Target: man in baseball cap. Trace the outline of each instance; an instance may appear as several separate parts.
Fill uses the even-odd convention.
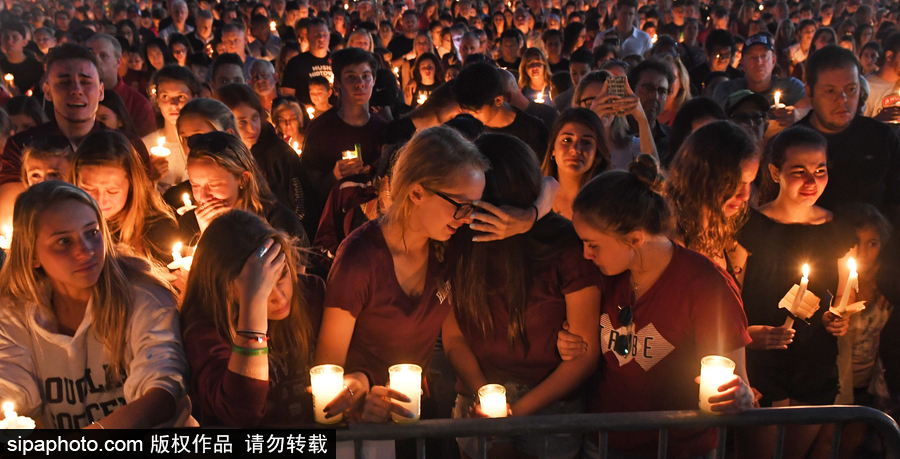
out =
[[[764,138],[768,125],[768,115],[770,107],[768,102],[765,97],[748,89],[744,89],[731,94],[728,98],[725,105],[725,112],[731,121],[743,127],[753,136],[758,145]]]
[[[780,95],[779,103],[785,105],[789,109],[780,109],[776,115],[779,120],[783,117],[794,116],[790,108],[806,97],[803,83],[795,78],[780,78],[772,74],[777,60],[774,43],[774,37],[767,32],[760,32],[748,38],[745,42],[743,50],[742,64],[745,71],[745,77],[723,82],[716,87],[713,97],[720,105],[724,106],[730,95],[745,88],[766,98],[771,106],[775,105],[774,94],[779,91]]]

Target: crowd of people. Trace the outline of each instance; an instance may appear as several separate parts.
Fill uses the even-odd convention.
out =
[[[510,416],[697,409],[700,360],[714,354],[734,361],[734,375],[703,401],[713,412],[736,414],[759,407],[862,404],[896,415],[900,400],[900,317],[890,314],[900,299],[900,241],[891,232],[900,219],[900,3],[873,0],[656,0],[430,0],[92,1],[3,0],[0,12],[0,260],[0,398],[48,429],[100,429],[199,426],[304,426],[314,422],[309,369],[329,363],[343,367],[343,388],[333,400],[318,400],[328,419],[341,415],[349,422],[387,422],[393,417],[419,418],[407,408],[408,396],[389,385],[388,368],[401,362],[423,368],[421,419],[484,417],[476,392],[487,384],[505,385]],[[489,458],[535,457],[546,444],[560,458],[600,456],[596,435],[569,434],[492,439]],[[830,425],[790,426],[783,435],[786,458],[826,457],[836,432]],[[716,429],[671,430],[669,457],[711,458],[718,446]],[[780,436],[775,427],[735,428],[734,457],[769,456]],[[612,432],[609,458],[656,457],[656,432]],[[877,453],[881,442],[865,425],[844,426],[840,457]],[[466,458],[478,454],[475,439],[458,438],[449,451]]]

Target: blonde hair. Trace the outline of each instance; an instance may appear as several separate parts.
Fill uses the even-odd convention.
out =
[[[194,161],[207,160],[222,168],[238,180],[239,186],[236,208],[245,209],[250,211],[265,219],[267,210],[276,201],[268,185],[250,152],[240,138],[235,135],[225,132],[215,131],[210,133],[194,135],[189,143],[190,150],[187,160],[188,165]],[[244,172],[249,172],[249,178],[245,181],[243,177]]]
[[[179,117],[176,125],[180,130],[180,124],[183,117],[187,115],[192,115],[201,117],[207,120],[216,131],[226,131],[231,130],[234,134],[238,133],[237,123],[233,112],[223,103],[217,100],[208,98],[195,98],[186,103],[179,113]]]
[[[417,184],[427,188],[440,189],[452,186],[450,178],[455,171],[468,168],[484,172],[490,167],[488,161],[475,146],[454,129],[442,126],[437,126],[417,132],[413,137],[397,154],[392,170],[390,185],[390,194],[393,200],[391,206],[385,211],[384,222],[393,222],[405,229],[413,210],[413,204],[409,194]]]
[[[70,184],[59,181],[46,181],[29,188],[17,198],[14,209],[13,222],[13,234],[8,258],[0,271],[0,295],[10,301],[12,312],[22,318],[25,324],[26,302],[33,302],[47,314],[53,314],[51,305],[42,303],[40,285],[49,278],[43,268],[32,267],[36,256],[35,249],[41,215],[52,206],[63,202],[72,201],[88,206],[95,213],[103,240],[104,255],[99,280],[91,287],[91,322],[95,336],[101,342],[109,364],[106,370],[107,386],[123,383],[125,375],[125,353],[131,309],[135,299],[134,284],[157,286],[169,293],[174,304],[175,296],[168,283],[156,276],[147,260],[118,253],[97,203],[84,191]]]
[[[105,130],[90,134],[76,151],[72,166],[74,181],[78,183],[80,168],[88,166],[101,166],[118,168],[123,170],[129,182],[129,188],[124,208],[107,222],[111,232],[118,235],[118,242],[130,247],[138,254],[149,257],[152,252],[147,245],[151,243],[145,236],[147,226],[159,220],[169,220],[173,225],[177,225],[174,214],[156,190],[146,173],[146,169],[130,141],[121,133],[111,130]],[[168,248],[154,247],[156,253],[166,253]]]
[[[548,62],[542,51],[538,48],[527,48],[522,56],[519,71],[519,88],[523,89],[530,85],[531,79],[527,71],[527,65],[536,60],[540,60],[543,65],[544,80],[545,86],[549,86],[552,73]]]
[[[673,106],[676,111],[679,108],[686,102],[692,99],[690,91],[690,77],[687,69],[678,57],[667,54],[661,58],[675,68],[674,69],[673,73],[678,80],[680,88],[677,94],[673,94],[668,97],[673,99]]]
[[[359,35],[365,35],[369,42],[369,48],[364,50],[374,54],[374,41],[369,31],[363,28],[357,28],[349,34],[345,42],[347,47],[354,36]]]
[[[212,221],[199,242],[194,255],[191,272],[185,290],[181,313],[184,325],[183,336],[188,336],[194,326],[204,323],[212,323],[221,337],[230,343],[237,340],[236,328],[239,312],[239,303],[231,287],[241,272],[248,257],[253,256],[269,237],[280,246],[285,255],[285,263],[292,280],[293,291],[289,316],[282,320],[269,322],[269,333],[271,337],[269,355],[283,369],[288,369],[299,363],[301,370],[305,371],[311,359],[311,344],[313,340],[313,329],[307,312],[308,307],[303,286],[298,277],[302,260],[294,242],[285,233],[275,230],[260,217],[246,211],[235,209],[227,212]]]

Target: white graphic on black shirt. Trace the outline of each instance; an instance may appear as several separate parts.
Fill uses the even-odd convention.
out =
[[[644,371],[648,371],[655,365],[674,350],[674,346],[662,336],[652,323],[642,328],[632,335],[631,342],[631,350],[625,357],[614,351],[617,339],[621,336],[628,334],[628,327],[621,327],[613,329],[609,315],[605,313],[601,317],[600,324],[601,330],[601,348],[603,353],[612,352],[616,357],[620,367],[634,360],[639,364]]]

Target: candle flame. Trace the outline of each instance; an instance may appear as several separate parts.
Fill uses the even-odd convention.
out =
[[[270,31],[275,32],[277,28],[277,24],[276,21],[271,21],[270,24]]]
[[[12,402],[8,401],[2,404],[2,408],[4,412],[9,412],[14,411],[14,405]]]
[[[292,145],[294,149],[298,149],[299,147],[299,143],[295,141]]]
[[[418,96],[417,103],[421,105],[422,104],[427,100],[427,95],[425,94],[421,94]]]
[[[851,256],[848,261],[848,266],[851,272],[855,274],[857,271],[857,266],[855,261]]]
[[[347,10],[349,9],[349,5],[348,4],[344,4],[344,9]]]
[[[33,95],[33,91],[29,89],[26,93],[27,96],[30,97]]]
[[[173,252],[178,252],[180,253],[183,247],[182,243],[179,241],[180,242],[176,242],[173,247]]]
[[[759,9],[760,11],[764,10],[764,5],[762,4],[759,5]]]
[[[310,119],[314,119],[315,113],[315,108],[313,107],[308,107],[306,110]]]
[[[158,138],[158,146],[161,147],[162,147],[165,142],[165,138],[166,137],[162,136]]]
[[[656,43],[658,39],[658,35],[656,34],[655,33],[652,37],[651,42],[655,44]]]
[[[802,269],[803,273],[803,278],[808,278],[810,269],[808,264],[804,264]]]
[[[186,193],[184,194],[183,195],[183,201],[184,205],[188,207],[192,205],[192,203],[188,194]]]
[[[539,103],[544,103],[543,93],[539,93],[537,97],[534,100],[534,102]]]
[[[14,81],[14,77],[12,74],[8,73],[6,75],[5,73],[4,79],[8,82],[12,83]]]

